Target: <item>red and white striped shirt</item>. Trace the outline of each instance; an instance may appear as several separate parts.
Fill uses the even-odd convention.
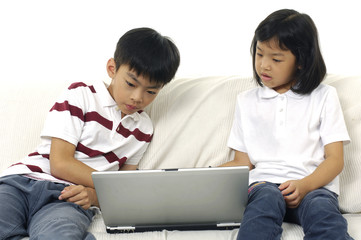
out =
[[[142,111],[121,118],[121,112],[118,108],[116,103],[108,92],[106,85],[102,82],[98,82],[92,86],[88,86],[83,83],[75,83],[70,86],[53,106],[48,114],[41,136],[41,143],[34,152],[30,154],[20,162],[11,166],[2,173],[2,176],[14,174],[24,174],[31,178],[69,184],[67,181],[53,177],[50,172],[50,163],[49,158],[50,152],[51,138],[54,137],[62,139],[76,146],[75,157],[78,160],[99,171],[112,170],[118,170],[124,163],[132,165],[137,165],[150,142],[153,134],[153,128],[152,123],[148,115]]]

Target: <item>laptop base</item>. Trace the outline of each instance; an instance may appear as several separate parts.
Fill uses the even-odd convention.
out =
[[[175,231],[173,230],[182,231],[192,231],[213,230],[232,230],[240,227],[240,223],[233,223],[229,224],[204,224],[174,225],[156,225],[150,226],[124,227],[107,227],[106,229],[107,233],[113,234],[116,233],[133,233],[140,232],[161,231],[165,230],[170,231]]]

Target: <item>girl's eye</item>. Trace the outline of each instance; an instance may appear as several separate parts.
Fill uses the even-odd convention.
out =
[[[278,63],[282,61],[281,60],[275,59],[272,60],[276,62]]]
[[[257,53],[256,52],[257,56],[261,57],[264,56],[260,53]]]

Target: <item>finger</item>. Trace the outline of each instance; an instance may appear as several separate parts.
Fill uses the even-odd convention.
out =
[[[282,191],[283,190],[287,188],[288,188],[290,183],[288,182],[289,181],[285,182],[279,185],[281,186],[277,187]]]
[[[299,198],[298,198],[291,200],[287,200],[286,203],[288,207],[293,208],[297,207],[298,206],[300,201],[299,202]]]
[[[298,199],[296,195],[292,194],[290,195],[284,197],[284,198],[286,202],[287,203],[291,203],[295,201],[297,201],[297,199]]]
[[[64,188],[64,189],[61,193],[60,197],[59,195],[59,200],[63,200],[68,199],[77,195],[81,192],[81,188],[76,186],[70,186],[66,188]]]

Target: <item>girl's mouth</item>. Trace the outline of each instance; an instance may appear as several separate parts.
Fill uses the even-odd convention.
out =
[[[265,74],[261,74],[261,79],[264,81],[269,81],[273,78],[269,76],[270,75]]]

